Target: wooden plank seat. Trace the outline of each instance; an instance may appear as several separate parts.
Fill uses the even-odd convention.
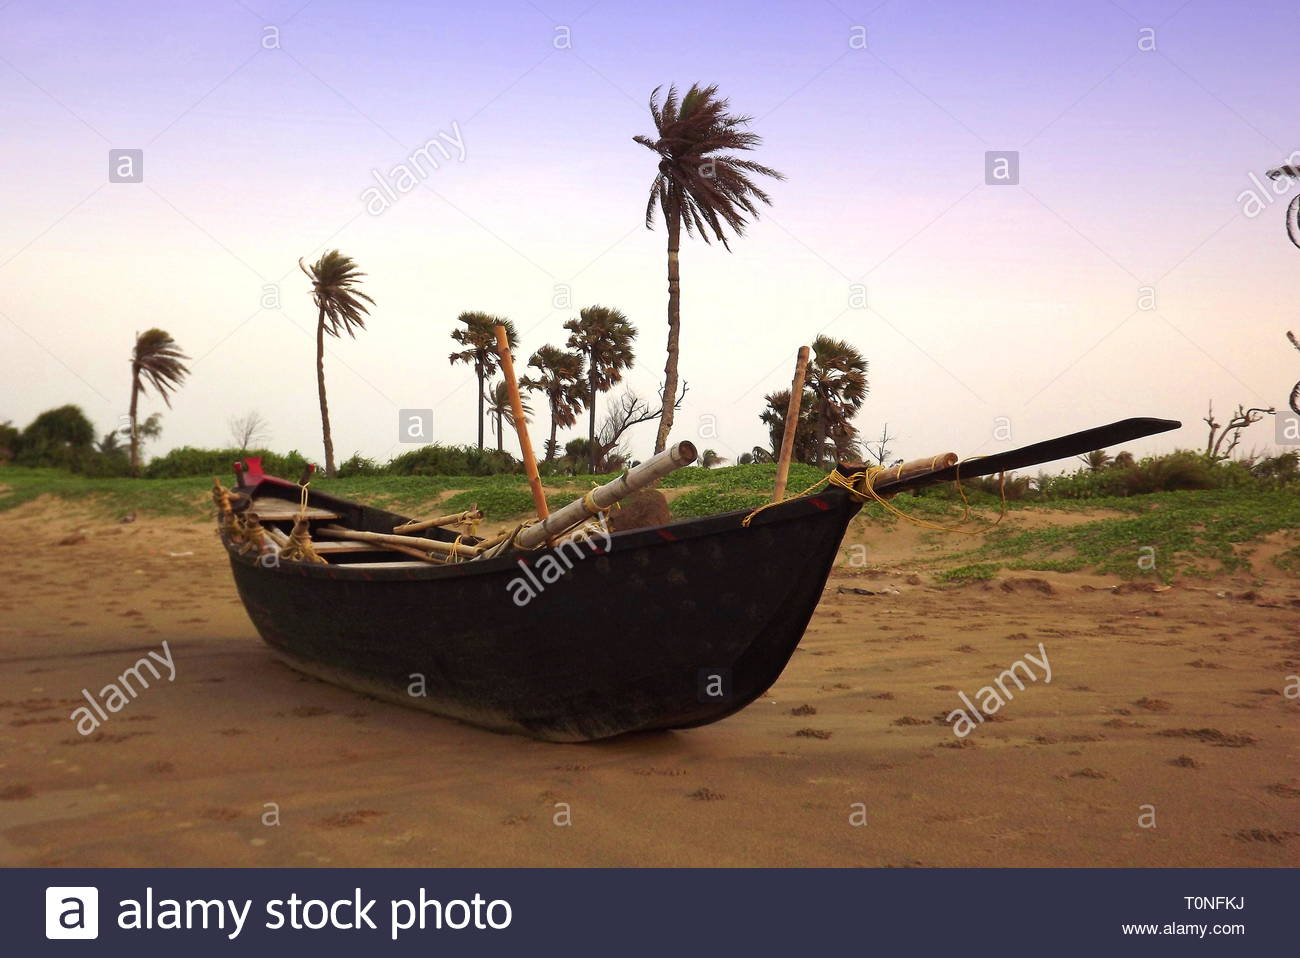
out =
[[[432,563],[412,560],[413,561],[371,562],[350,562],[336,563],[335,567],[339,568],[374,569],[378,568],[387,569],[428,569]]]
[[[257,515],[261,521],[292,521],[297,518],[300,510],[298,504],[286,500],[269,497],[265,497],[252,500],[251,508]],[[315,507],[308,507],[306,513],[308,520],[336,520],[342,517],[339,514]]]
[[[327,555],[354,553],[367,553],[388,551],[383,548],[384,547],[362,542],[344,541],[313,541],[313,547],[318,554]]]

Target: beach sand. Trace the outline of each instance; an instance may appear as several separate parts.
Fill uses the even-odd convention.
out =
[[[951,587],[908,572],[905,560],[921,546],[915,531],[884,532],[856,523],[848,541],[870,541],[875,572],[843,567],[832,578],[805,639],[778,684],[742,713],[702,729],[562,746],[489,733],[302,677],[273,659],[244,614],[211,524],[145,516],[123,525],[74,503],[37,500],[0,516],[0,863],[47,866],[672,866],[1300,866],[1300,702],[1286,695],[1288,676],[1300,673],[1300,581],[1286,577],[1191,579],[1162,592],[1083,574],[1006,574],[998,581]],[[176,680],[150,686],[88,738],[69,719],[85,687],[96,691],[165,639],[177,666]],[[1033,682],[962,740],[945,721],[947,713],[1041,643],[1051,662],[1051,683]],[[1013,521],[1079,521],[1076,514],[1041,514]],[[863,595],[839,589],[897,589],[899,594]]]

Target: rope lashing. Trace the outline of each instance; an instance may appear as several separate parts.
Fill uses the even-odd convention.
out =
[[[808,495],[826,483],[843,489],[857,502],[874,502],[879,504],[888,512],[898,518],[932,530],[970,535],[979,535],[984,530],[970,530],[939,524],[902,511],[875,490],[875,485],[880,478],[896,467],[869,466],[864,470],[845,475],[834,469],[805,490],[778,502],[767,503],[751,511],[742,521],[742,526],[747,528],[755,516],[773,506]],[[957,464],[957,474],[953,480],[963,504],[963,515],[959,522],[969,521],[972,509],[961,485],[960,472],[961,465],[982,457],[972,457]],[[1000,473],[999,491],[1000,501],[1000,514],[991,525],[998,525],[1006,515],[1005,473]],[[900,464],[891,480],[902,479]],[[933,467],[938,457],[932,460]]]
[[[309,481],[301,486],[300,504],[299,513],[295,519],[293,528],[284,547],[278,553],[279,558],[288,560],[327,564],[326,560],[317,553],[311,540],[307,512]]]

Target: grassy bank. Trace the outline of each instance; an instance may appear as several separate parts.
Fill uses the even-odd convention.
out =
[[[1187,490],[1118,498],[1008,502],[1008,520],[994,527],[999,499],[976,490],[967,494],[974,513],[963,527],[986,530],[983,536],[953,544],[926,561],[952,581],[988,578],[1007,570],[1089,571],[1170,581],[1176,577],[1252,571],[1300,575],[1300,495],[1289,491]],[[119,516],[127,512],[204,520],[210,513],[210,478],[152,479],[90,479],[55,470],[0,467],[0,513],[46,495]],[[315,488],[405,514],[420,515],[435,511],[456,511],[477,502],[492,524],[528,516],[532,508],[527,482],[519,475],[492,476],[374,476],[315,481]],[[759,506],[769,499],[776,467],[767,463],[707,470],[695,467],[677,471],[661,483],[677,519]],[[964,506],[954,494],[893,499],[900,512],[949,526],[964,518]],[[569,502],[606,477],[549,477],[545,484],[552,507]],[[904,521],[873,503],[864,508],[866,539],[887,533]],[[791,470],[790,489],[797,493],[820,480],[822,471],[798,464]],[[1018,514],[1081,513],[1085,521],[1022,523]],[[1261,550],[1267,536],[1274,547]]]

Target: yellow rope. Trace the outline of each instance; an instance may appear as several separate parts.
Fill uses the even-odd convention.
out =
[[[306,512],[308,500],[308,482],[301,485],[300,504],[299,512],[285,546],[278,553],[280,558],[295,561],[303,561],[326,565],[328,561],[317,553],[310,537],[309,524]]]
[[[786,497],[782,502],[808,495],[825,483],[844,489],[858,502],[874,501],[896,517],[933,530],[971,535],[979,535],[984,530],[968,530],[943,525],[903,512],[874,490],[875,482],[890,469],[877,466],[869,466],[863,471],[859,471],[846,476],[834,469],[807,489],[793,496]],[[965,463],[982,457],[972,457],[957,464],[957,474],[954,481],[965,510],[960,522],[968,521],[971,514],[971,507],[962,487],[960,477],[960,467]],[[1005,473],[1000,473],[1000,514],[991,525],[998,525],[1006,514]],[[781,502],[770,502],[751,511],[742,521],[742,527],[748,527],[755,516]],[[892,479],[902,478],[901,463]],[[933,467],[938,457],[932,460]]]

